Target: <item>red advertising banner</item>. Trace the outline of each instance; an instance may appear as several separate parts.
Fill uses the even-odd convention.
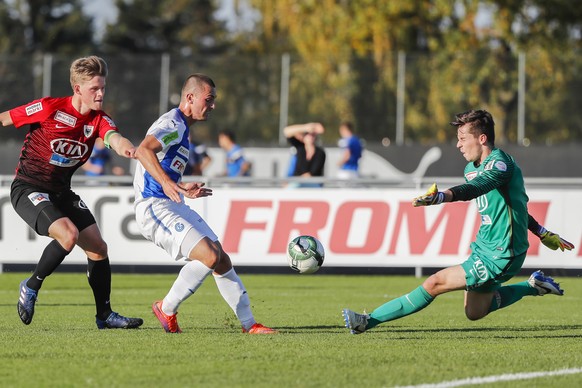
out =
[[[460,263],[465,259],[480,223],[480,217],[473,202],[460,202],[428,207],[414,208],[410,202],[419,192],[409,189],[334,189],[244,188],[216,187],[212,197],[187,201],[213,228],[235,265],[257,265],[272,266],[287,265],[286,256],[287,243],[298,234],[314,235],[321,240],[326,250],[325,266],[441,267]],[[136,228],[133,206],[133,189],[128,187],[83,187],[75,190],[94,213],[109,247],[111,261],[115,264],[170,264],[174,262],[164,251],[142,237]],[[548,190],[537,189],[528,191],[530,213],[542,224],[575,244],[575,250],[570,252],[552,251],[542,245],[537,237],[530,234],[530,246],[525,267],[582,268],[582,207],[574,206],[582,196],[582,190]],[[8,187],[0,190],[0,263],[35,263],[49,239],[36,236],[16,214],[10,204]],[[83,252],[76,248],[64,263],[86,263],[86,258]]]

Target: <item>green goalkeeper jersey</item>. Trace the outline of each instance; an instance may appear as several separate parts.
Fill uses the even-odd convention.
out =
[[[529,247],[528,238],[528,216],[527,205],[528,199],[521,170],[512,157],[500,149],[494,148],[489,156],[478,166],[471,162],[465,167],[464,174],[467,183],[451,188],[455,201],[475,199],[481,219],[481,225],[477,234],[476,241],[471,244],[471,249],[476,253],[481,254],[492,259],[511,257],[525,253]]]

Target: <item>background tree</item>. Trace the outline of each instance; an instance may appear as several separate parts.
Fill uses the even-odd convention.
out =
[[[136,65],[117,68],[115,75],[126,88],[116,90],[115,100],[131,102],[143,108],[138,120],[136,137],[142,136],[143,132],[158,115],[158,100],[152,100],[151,96],[159,94],[159,70],[152,73],[151,69],[158,69],[162,57],[145,54],[170,54],[170,96],[169,107],[176,105],[182,82],[187,75],[194,72],[208,73],[218,85],[218,109],[213,115],[213,119],[196,127],[196,139],[208,142],[216,142],[216,133],[221,129],[229,128],[236,131],[239,139],[248,143],[254,140],[262,144],[277,139],[277,117],[273,107],[278,106],[280,63],[279,57],[274,61],[268,54],[257,56],[241,49],[238,41],[241,36],[226,30],[224,21],[216,18],[217,2],[205,0],[163,0],[155,2],[143,0],[128,1],[116,0],[119,11],[117,23],[107,27],[103,42],[107,55],[124,56],[124,60]],[[126,113],[124,105],[117,104],[113,109]],[[136,116],[131,126],[135,128]]]
[[[409,140],[419,142],[453,141],[455,135],[446,125],[452,113],[474,107],[487,108],[497,118],[500,142],[516,139],[517,79],[517,55],[522,51],[532,57],[527,68],[528,105],[543,99],[548,102],[542,112],[534,108],[529,110],[539,112],[540,117],[528,116],[528,132],[539,138],[562,139],[572,133],[572,129],[558,131],[545,125],[563,114],[564,98],[563,88],[581,78],[572,64],[580,45],[582,9],[565,0],[544,1],[540,0],[496,1],[425,1],[391,2],[368,0],[355,2],[326,0],[320,2],[283,0],[275,2],[254,0],[253,4],[262,14],[263,39],[256,39],[257,44],[269,49],[276,47],[289,50],[298,57],[293,68],[294,101],[307,101],[303,110],[294,110],[295,119],[317,117],[329,123],[352,118],[368,140],[378,140],[387,133],[393,138],[396,77],[396,51],[407,52],[406,105],[406,135]],[[555,97],[547,99],[552,91]]]
[[[278,141],[281,53],[291,53],[291,83],[289,122],[322,121],[328,128],[325,141],[332,144],[337,138],[335,128],[341,120],[353,120],[360,135],[370,142],[395,137],[398,56],[406,54],[405,93],[405,142],[410,143],[454,142],[454,133],[447,124],[452,114],[468,108],[478,107],[490,110],[496,118],[499,143],[516,141],[518,53],[526,53],[526,135],[534,142],[554,143],[582,139],[582,118],[579,113],[582,60],[579,55],[582,32],[582,8],[568,0],[432,0],[388,1],[378,0],[277,0],[233,1],[234,10],[250,3],[253,23],[246,19],[244,29],[227,29],[225,20],[217,19],[218,0],[116,0],[118,19],[108,27],[99,46],[94,45],[91,18],[82,13],[81,0],[0,0],[0,53],[9,54],[0,61],[1,87],[14,92],[0,96],[0,106],[8,107],[38,97],[42,84],[42,54],[53,53],[52,94],[68,93],[67,71],[71,58],[91,52],[106,56],[111,69],[110,85],[122,85],[109,89],[106,109],[121,121],[119,125],[134,131],[136,139],[159,114],[160,105],[173,106],[185,75],[197,71],[212,75],[219,88],[219,108],[214,118],[197,129],[209,141],[214,141],[214,130],[228,128],[236,130],[242,143],[274,143]],[[162,53],[170,56],[170,99],[160,102]]]
[[[21,0],[7,1],[1,0],[0,5],[0,54],[4,54],[0,63],[0,77],[4,93],[0,93],[0,107],[1,111],[32,100],[39,97],[42,87],[42,55],[46,53],[69,55],[73,54],[78,55],[91,52],[93,48],[91,18],[82,13],[80,0]],[[24,132],[12,131],[4,131],[3,138],[22,138]]]
[[[17,18],[21,26],[14,29],[15,34],[11,34],[21,46],[25,52],[44,53],[76,54],[90,52],[94,47],[93,41],[92,18],[82,13],[82,4],[80,0],[15,0],[10,7],[10,14]],[[22,31],[23,35],[17,36]]]
[[[226,32],[221,22],[214,17],[216,10],[216,2],[209,0],[162,0],[158,1],[138,0],[116,0],[115,4],[118,9],[118,17],[116,23],[108,26],[103,41],[107,53],[123,52],[138,53],[172,53],[184,55],[218,53],[224,52],[227,45]]]
[[[24,52],[24,25],[14,12],[12,8],[7,4],[5,0],[0,0],[0,54],[18,54]]]

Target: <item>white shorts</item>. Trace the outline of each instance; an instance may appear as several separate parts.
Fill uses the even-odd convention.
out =
[[[181,246],[186,236],[191,229],[195,236],[192,240],[192,248],[205,237],[217,242],[218,238],[210,227],[199,214],[184,203],[177,203],[168,199],[158,198],[148,198],[138,203],[135,208],[137,225],[140,231],[143,236],[168,252],[175,261],[184,258],[181,252]]]

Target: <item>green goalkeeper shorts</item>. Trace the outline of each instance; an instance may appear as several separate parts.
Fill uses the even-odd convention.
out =
[[[473,252],[466,261],[461,264],[465,272],[466,284],[466,290],[478,292],[493,292],[499,288],[502,284],[510,279],[518,273],[522,266],[526,257],[526,253],[512,257],[492,259],[485,257]]]

